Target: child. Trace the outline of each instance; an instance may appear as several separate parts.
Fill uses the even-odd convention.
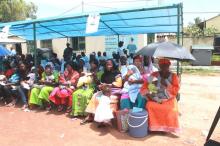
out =
[[[130,100],[133,103],[135,103],[136,100],[140,89],[142,85],[137,83],[136,85],[136,83],[130,84],[129,82],[137,80],[141,80],[142,78],[142,77],[137,67],[133,65],[129,65],[127,68],[127,72],[130,72],[131,73],[128,78],[128,79],[124,84],[124,86],[121,92],[122,93],[128,93]]]
[[[30,73],[29,72],[27,76],[28,80],[26,80],[26,81],[21,83],[21,84],[23,87],[24,88],[28,90],[30,90],[34,84],[35,79],[35,75],[34,70],[35,72],[35,67],[32,67]]]
[[[106,126],[104,125],[107,124],[111,125],[110,120],[114,118],[113,115],[112,111],[110,107],[110,102],[111,88],[107,86],[105,86],[102,91],[103,93],[103,94],[100,98],[98,106],[95,113],[95,117],[94,120],[99,123],[98,127]]]
[[[150,77],[149,76],[148,81],[150,81],[150,83],[148,87],[149,88],[149,92],[151,95],[151,99],[155,101],[156,102],[161,104],[163,100],[165,100],[169,99],[169,94],[168,94],[166,89],[163,85],[162,87],[161,80],[161,78],[156,79],[152,77]],[[170,79],[169,77],[168,81]]]

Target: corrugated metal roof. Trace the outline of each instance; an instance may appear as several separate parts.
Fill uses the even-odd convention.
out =
[[[203,45],[192,45],[192,49],[194,50],[198,49],[199,50],[214,50],[214,47],[213,46]]]

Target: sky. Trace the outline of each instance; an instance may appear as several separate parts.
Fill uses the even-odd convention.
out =
[[[93,12],[114,11],[114,10],[127,9],[136,8],[151,7],[158,6],[158,2],[161,5],[169,5],[182,2],[183,3],[184,21],[184,26],[187,26],[190,22],[194,22],[194,18],[199,17],[203,20],[206,20],[219,14],[220,14],[220,9],[218,4],[220,0],[25,0],[26,1],[35,3],[38,7],[37,17],[40,18],[69,15],[74,14],[82,14],[82,12],[86,13]],[[82,1],[83,1],[83,8],[82,5]],[[211,13],[206,13],[209,12]]]

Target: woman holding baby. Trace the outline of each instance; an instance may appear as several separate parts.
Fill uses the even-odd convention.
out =
[[[147,96],[148,100],[146,106],[149,116],[149,130],[152,131],[162,131],[171,133],[176,135],[178,134],[180,130],[178,118],[178,110],[176,97],[178,93],[179,89],[179,81],[178,76],[174,73],[172,73],[169,69],[171,63],[170,60],[166,59],[159,59],[159,71],[155,72],[153,72],[150,76],[147,81],[145,81],[141,89],[141,92],[142,96]]]

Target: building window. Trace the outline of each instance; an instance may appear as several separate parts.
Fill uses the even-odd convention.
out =
[[[71,38],[72,43],[72,47],[74,51],[78,51],[85,50],[85,37],[75,37]]]
[[[150,33],[148,34],[147,35],[147,44],[153,43],[155,39],[155,34],[154,33]]]
[[[41,48],[48,48],[52,49],[52,40],[41,40],[40,43]]]

